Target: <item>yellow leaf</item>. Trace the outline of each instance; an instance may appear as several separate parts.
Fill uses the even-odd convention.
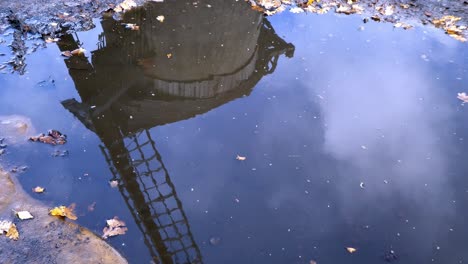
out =
[[[38,193],[43,193],[45,189],[45,188],[38,186],[34,188],[33,187],[33,192]]]
[[[358,250],[356,248],[350,247],[346,247],[346,249],[350,254],[351,252],[351,254],[356,252]]]
[[[19,233],[17,229],[15,224],[11,224],[11,225],[6,234],[7,237],[14,240],[18,240],[19,238]]]
[[[68,218],[72,220],[76,220],[77,218],[77,217],[73,212],[75,205],[73,204],[69,207],[61,206],[53,208],[53,209],[49,211],[49,214],[53,216],[57,216],[64,217]]]
[[[242,161],[246,160],[246,157],[238,155],[236,157],[237,160]]]

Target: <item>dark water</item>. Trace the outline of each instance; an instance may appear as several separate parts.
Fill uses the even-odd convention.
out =
[[[456,97],[458,92],[468,92],[468,47],[429,27],[406,31],[394,29],[391,24],[371,23],[363,25],[358,16],[292,14],[286,13],[266,19],[242,2],[200,2],[196,5],[179,2],[155,4],[126,15],[125,22],[140,24],[140,31],[130,31],[111,19],[103,19],[95,30],[66,37],[29,57],[25,76],[0,74],[0,115],[24,115],[31,119],[37,132],[55,128],[68,135],[68,144],[59,147],[30,143],[8,147],[8,153],[0,158],[9,165],[28,165],[29,169],[18,177],[27,191],[38,185],[46,187],[45,195],[31,194],[51,206],[76,203],[79,223],[100,234],[107,218],[118,216],[128,224],[128,234],[108,239],[131,263],[255,263],[360,263],[385,263],[384,256],[393,250],[398,257],[395,263],[464,263],[468,261],[468,162],[468,111]],[[86,57],[61,58],[60,51],[75,49],[80,42],[87,51]],[[50,157],[56,149],[69,151],[69,157]],[[120,181],[119,188],[110,188],[109,180]],[[349,254],[344,247],[357,247],[357,253]],[[156,20],[157,15],[165,15],[163,24]],[[246,161],[236,161],[236,155],[246,156]],[[95,202],[95,211],[89,212],[87,207]]]

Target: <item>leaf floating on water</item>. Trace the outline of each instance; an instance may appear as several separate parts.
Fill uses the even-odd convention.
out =
[[[358,250],[356,248],[350,247],[346,247],[346,249],[350,254],[351,252],[351,254],[356,252]]]
[[[401,22],[398,22],[394,24],[394,27],[398,28],[402,28],[406,30],[409,29],[410,29],[414,26]]]
[[[118,186],[119,182],[117,180],[113,180],[109,182],[109,183],[112,188],[116,188]]]
[[[295,8],[291,8],[290,11],[292,13],[298,14],[299,13],[303,13],[304,11],[303,9],[298,7],[293,7]]]
[[[135,31],[139,30],[141,28],[138,25],[130,23],[126,23],[124,24],[123,24],[127,30],[128,29]]]
[[[164,23],[165,17],[161,15],[159,16],[157,16],[156,19],[160,22],[162,23],[163,21]]]
[[[246,160],[246,157],[238,155],[236,156],[236,160],[242,161]]]
[[[62,206],[56,207],[49,211],[49,214],[53,216],[57,216],[64,217],[68,218],[72,220],[76,220],[77,218],[77,217],[73,212],[75,205],[76,204],[73,204],[68,207],[64,206]]]
[[[121,220],[116,216],[112,219],[106,220],[107,225],[108,226],[103,229],[103,236],[101,236],[105,239],[109,237],[125,234],[128,229],[126,226],[125,222]]]
[[[71,52],[72,51],[67,50],[62,52],[61,51],[61,55],[66,57],[70,57],[73,56]]]
[[[32,189],[34,191],[32,192],[39,193],[43,193],[45,189],[45,188],[38,186]]]
[[[61,39],[59,38],[55,38],[47,37],[43,40],[47,43],[52,43],[57,42]]]
[[[20,211],[15,213],[17,214],[17,215],[19,219],[23,220],[32,219],[34,218],[29,211]]]
[[[465,103],[468,103],[468,95],[464,92],[460,93],[458,93],[457,98],[461,100]]]
[[[83,56],[86,51],[84,48],[81,47],[72,51],[71,52],[72,55],[77,56]]]

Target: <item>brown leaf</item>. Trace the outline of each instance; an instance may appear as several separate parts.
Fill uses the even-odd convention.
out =
[[[113,219],[110,219],[106,221],[107,225],[103,230],[103,236],[101,236],[105,239],[112,236],[121,235],[125,234],[128,229],[125,225],[125,222],[120,220],[116,215]]]

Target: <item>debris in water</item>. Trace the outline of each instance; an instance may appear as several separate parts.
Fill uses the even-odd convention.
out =
[[[18,211],[20,212],[16,212],[16,216],[17,215],[19,219],[23,220],[32,219],[34,218],[29,211]]]
[[[88,209],[89,212],[91,212],[95,210],[96,202],[93,202],[93,203],[89,205],[87,209]]]
[[[85,55],[83,54],[87,51],[83,48],[81,47],[72,51],[71,52],[72,55],[76,56],[80,56]]]
[[[389,252],[385,253],[385,255],[383,257],[386,262],[392,262],[398,260],[398,257],[394,251],[395,250],[390,250]]]
[[[160,22],[162,23],[163,21],[164,23],[165,17],[161,15],[159,16],[157,16],[156,19]]]
[[[465,103],[468,103],[468,95],[464,92],[460,93],[458,93],[457,98],[461,100]]]
[[[69,152],[67,150],[59,151],[61,150],[56,150],[51,154],[53,158],[54,157],[65,157],[69,155]]]
[[[350,247],[346,247],[346,249],[350,254],[351,252],[351,254],[356,252],[358,250],[356,248]]]
[[[364,182],[360,182],[360,185],[359,185],[362,190],[363,188],[364,190],[365,186]]]
[[[221,238],[217,237],[211,237],[209,241],[211,245],[215,246],[220,244],[221,240]]]
[[[61,39],[59,38],[55,38],[47,37],[43,40],[47,43],[54,43],[59,41]]]
[[[173,56],[171,55],[173,54],[169,53],[165,55],[167,56],[167,58],[169,59]]]
[[[236,160],[242,161],[246,160],[246,157],[244,156],[237,155],[236,158]]]
[[[103,238],[106,239],[109,237],[125,234],[128,229],[126,226],[125,222],[120,220],[116,215],[113,219],[106,220],[107,225],[108,226],[103,229]]]
[[[138,25],[130,23],[125,23],[127,24],[122,24],[124,25],[126,29],[128,29],[136,31],[140,29],[140,27]]]
[[[109,183],[112,188],[116,188],[118,186],[119,182],[116,180],[111,180]]]
[[[38,186],[32,189],[34,191],[32,192],[39,193],[43,193],[45,189],[45,188]]]
[[[66,143],[66,135],[63,134],[57,130],[49,130],[47,135],[46,135],[42,133],[40,135],[31,137],[30,136],[29,140],[35,142],[40,142],[53,145],[62,145]]]
[[[71,52],[72,51],[67,50],[62,52],[61,51],[61,55],[65,57],[69,57],[73,56]]]
[[[73,213],[74,207],[75,209],[75,204],[73,204],[68,207],[62,206],[56,207],[49,211],[49,214],[53,216],[57,216],[64,217],[68,218],[72,220],[76,220],[77,218],[77,216]]]

